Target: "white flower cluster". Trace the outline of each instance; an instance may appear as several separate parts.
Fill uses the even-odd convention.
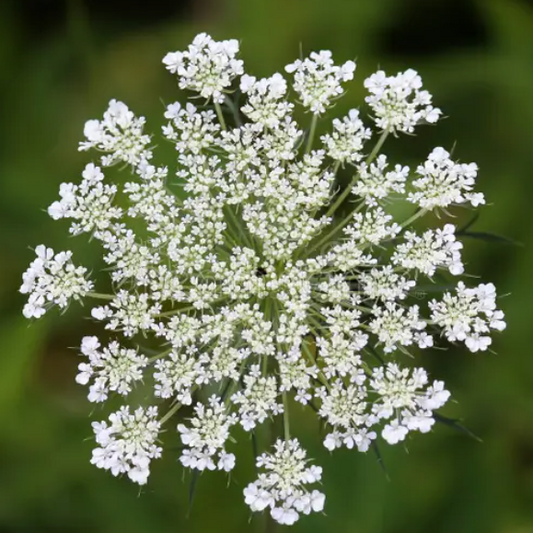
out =
[[[136,165],[152,156],[151,151],[146,147],[150,142],[150,137],[142,133],[145,122],[144,116],[137,118],[122,101],[111,100],[108,109],[105,113],[102,121],[90,120],[85,123],[84,134],[87,140],[81,143],[79,149],[84,151],[94,148],[109,154],[101,158],[103,166],[108,166],[121,162]]]
[[[298,60],[284,67],[287,73],[294,73],[294,89],[300,97],[303,105],[316,115],[324,113],[333,99],[343,94],[344,90],[341,83],[353,80],[356,63],[350,60],[339,66],[334,65],[331,51],[324,50],[319,52],[312,52],[309,58]]]
[[[211,396],[208,408],[199,403],[195,406],[196,416],[190,420],[192,428],[179,423],[177,428],[181,435],[182,443],[186,446],[180,459],[183,465],[194,469],[203,470],[207,469],[212,470],[216,469],[228,471],[232,470],[235,464],[235,455],[225,452],[225,444],[229,436],[229,430],[236,422],[238,418],[234,415],[228,415],[224,404],[215,396]],[[212,459],[217,458],[217,463]]]
[[[412,133],[417,125],[423,122],[432,123],[437,122],[442,112],[431,105],[432,97],[428,91],[422,90],[422,80],[416,71],[410,69],[395,76],[387,76],[385,72],[381,70],[369,77],[365,82],[365,86],[371,94],[366,99],[374,114],[376,124],[379,129],[396,132]]]
[[[435,421],[434,411],[445,404],[450,395],[440,380],[431,383],[423,368],[399,367],[403,354],[449,340],[463,342],[470,351],[485,350],[491,344],[490,332],[506,327],[491,284],[468,288],[460,281],[455,294],[447,292],[426,304],[422,287],[438,277],[463,274],[462,249],[454,224],[423,230],[416,223],[427,211],[447,215],[445,208],[484,202],[473,187],[478,167],[453,163],[442,148],[435,149],[412,177],[407,166],[391,161],[381,151],[388,134],[408,133],[423,122],[435,122],[440,115],[413,70],[388,78],[380,71],[366,81],[375,129],[365,125],[364,111],[352,109],[346,117],[334,118],[328,133],[314,138],[318,119],[344,91],[343,83],[354,78],[355,63],[335,66],[330,52],[316,53],[285,68],[294,74],[293,90],[312,115],[310,129],[294,120],[289,84],[280,73],[261,80],[245,73],[235,40],[218,42],[201,33],[187,51],[168,54],[163,61],[181,85],[207,99],[207,106],[173,103],[166,108],[163,136],[176,147],[176,162],[170,167],[154,165],[143,118],[137,118],[122,102],[111,101],[102,121],[88,121],[80,149],[97,148],[100,161],[86,165],[80,184],[64,183],[48,212],[53,219],[69,219],[71,234],[87,233],[102,246],[111,291],[95,293],[84,268],[72,265],[70,251],[57,254],[41,245],[20,290],[30,296],[23,315],[38,318],[54,303],[63,309],[71,299],[90,298],[99,300],[90,313],[114,338],[83,337],[77,382],[89,386],[89,401],[102,402],[117,395],[127,403],[106,422],[93,424],[98,444],[92,462],[116,475],[126,473],[135,483],[146,483],[150,461],[162,454],[157,442],[163,426],[185,405],[191,414],[176,426],[182,442],[181,465],[192,469],[232,471],[236,458],[230,448],[238,426],[251,433],[272,419],[283,418],[286,437],[256,461],[264,472],[245,489],[245,499],[253,511],[268,509],[276,521],[292,525],[301,515],[323,510],[324,494],[305,487],[321,480],[321,469],[309,465],[303,448],[289,435],[291,408],[312,408],[328,427],[324,445],[331,450],[344,446],[366,452],[379,438],[391,444],[405,440],[410,432],[428,432]],[[133,178],[120,184],[109,183],[101,168],[116,163],[130,170]],[[389,206],[396,198],[413,202],[418,210],[404,221]],[[353,178],[339,192],[337,173],[342,170]],[[230,95],[239,85],[245,101],[238,104]],[[371,150],[366,147],[376,129],[382,132]],[[153,407],[131,407],[137,397]],[[143,389],[142,394],[130,395],[134,387]]]
[[[389,364],[385,369],[381,368],[374,369],[370,383],[370,388],[379,395],[379,400],[373,404],[373,413],[380,419],[392,420],[384,428],[381,436],[391,444],[404,440],[408,432],[415,430],[426,433],[430,430],[435,421],[431,412],[445,405],[451,394],[445,389],[443,381],[436,381],[424,391],[423,389],[428,383],[427,373],[422,368],[416,368],[411,373],[409,369],[401,369],[395,364]]]
[[[82,363],[78,366],[79,374],[75,377],[78,383],[85,385],[94,377],[94,382],[90,387],[88,398],[90,402],[102,402],[106,400],[110,391],[115,391],[122,395],[127,395],[132,389],[132,383],[141,380],[143,376],[142,369],[147,366],[148,360],[145,356],[138,354],[136,350],[121,347],[118,342],[114,341],[100,351],[100,343],[96,336],[82,338],[81,353],[89,358],[89,363]]]
[[[198,92],[201,96],[207,99],[212,98],[216,103],[224,100],[223,90],[230,86],[233,79],[243,73],[243,62],[235,58],[239,51],[239,43],[235,39],[218,42],[212,39],[209,35],[203,33],[197,35],[189,47],[188,51],[168,53],[163,61],[170,72],[178,75],[180,88]]]
[[[463,273],[464,267],[461,258],[462,243],[456,240],[455,227],[451,224],[447,224],[441,229],[435,230],[428,230],[421,235],[407,230],[404,235],[404,241],[398,245],[391,259],[392,263],[406,269],[417,270],[429,276],[433,276],[438,268],[447,268],[452,275],[459,275]]]
[[[307,454],[296,439],[286,441],[278,440],[274,445],[274,454],[262,454],[257,460],[257,467],[265,469],[266,473],[260,473],[257,480],[247,486],[244,490],[245,501],[250,507],[252,511],[261,511],[269,507],[272,518],[281,524],[290,525],[294,524],[299,518],[299,513],[308,514],[322,511],[325,503],[325,495],[317,490],[310,492],[305,488],[306,485],[320,482],[322,475],[322,467],[308,466]]]
[[[375,317],[369,324],[370,331],[379,338],[379,342],[383,344],[383,351],[386,353],[394,352],[399,346],[409,346],[415,343],[421,348],[425,348],[433,345],[433,341],[432,337],[422,331],[426,328],[426,322],[420,318],[418,305],[413,305],[407,308],[396,304],[394,301],[386,301],[383,306],[376,305],[371,312]]]
[[[381,431],[381,437],[391,445],[404,440],[410,431],[429,432],[435,421],[432,412],[445,404],[450,396],[442,381],[436,381],[428,387],[428,374],[421,368],[411,370],[407,368],[401,369],[396,364],[390,363],[386,367],[375,367],[368,383],[364,373],[359,372],[347,387],[339,379],[329,387],[324,387],[320,392],[322,404],[319,414],[326,419],[333,429],[325,438],[324,445],[331,450],[344,446],[350,449],[356,447],[359,451],[366,452],[377,435],[372,428],[383,421],[387,421]]]
[[[432,209],[438,207],[446,207],[452,204],[470,203],[474,207],[485,203],[483,193],[473,193],[472,189],[477,175],[478,166],[474,163],[466,164],[455,164],[450,158],[450,154],[441,147],[437,147],[430,153],[426,162],[418,167],[417,172],[421,177],[414,180],[412,184],[416,191],[408,194],[408,200],[425,209]]]
[[[262,377],[259,366],[257,365],[252,365],[249,370],[249,374],[243,377],[244,385],[243,390],[235,393],[232,397],[233,403],[239,405],[238,415],[243,428],[248,432],[257,426],[256,425],[264,422],[269,415],[275,415],[283,412],[283,406],[276,401],[279,394],[277,381],[274,376]]]
[[[364,144],[371,136],[371,130],[365,127],[362,121],[359,117],[359,111],[353,108],[343,120],[335,119],[332,121],[333,133],[323,135],[321,139],[326,149],[327,155],[333,159],[341,163],[347,162],[352,163],[360,161],[363,157],[363,152]]]
[[[458,282],[456,289],[456,296],[445,292],[442,301],[433,300],[429,302],[432,320],[443,329],[444,334],[449,341],[463,341],[471,352],[485,351],[493,341],[489,335],[491,330],[501,331],[505,328],[504,313],[496,308],[496,292],[495,287],[492,283],[482,284],[475,288],[466,288],[463,282]]]
[[[162,449],[155,444],[160,428],[160,424],[157,419],[158,413],[155,407],[144,409],[140,407],[132,413],[126,405],[119,410],[109,416],[109,422],[92,422],[93,429],[98,447],[94,449],[91,463],[102,469],[110,470],[114,477],[125,472],[131,480],[141,485],[146,483],[150,473],[149,468],[151,460],[161,456]]]
[[[409,174],[409,166],[395,165],[394,170],[386,171],[388,164],[387,158],[383,153],[377,157],[376,161],[369,165],[363,162],[358,166],[358,174],[359,178],[355,184],[352,191],[356,195],[361,196],[371,206],[376,206],[379,201],[386,199],[393,193],[401,194],[405,192],[405,183]]]
[[[79,186],[72,183],[62,183],[59,192],[61,200],[53,202],[48,209],[49,214],[55,221],[64,218],[76,220],[72,224],[70,230],[72,234],[77,235],[85,232],[94,233],[98,236],[108,229],[113,220],[119,219],[122,215],[122,209],[113,205],[113,200],[117,190],[117,186],[103,183],[104,175],[99,167],[90,162],[82,173],[83,179]]]
[[[26,318],[39,318],[44,315],[49,308],[55,304],[64,309],[71,299],[81,300],[93,287],[93,283],[86,279],[87,268],[77,267],[71,262],[72,252],[66,251],[55,254],[52,248],[47,248],[43,245],[38,245],[35,250],[37,256],[23,275],[23,283],[19,291],[24,294],[29,294],[28,301],[24,307],[23,313]]]
[[[269,128],[276,128],[280,123],[293,109],[293,105],[283,98],[287,91],[287,83],[281,74],[277,73],[271,77],[264,79],[258,80],[254,77],[246,74],[242,76],[240,86],[242,92],[247,95],[248,99],[247,103],[241,108],[242,113],[255,123],[257,123]]]

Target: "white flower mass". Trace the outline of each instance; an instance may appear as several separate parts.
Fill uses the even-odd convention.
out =
[[[451,342],[464,344],[472,353],[489,349],[492,332],[505,329],[504,314],[497,308],[495,286],[489,283],[469,288],[460,280],[452,291],[438,288],[440,279],[463,275],[460,234],[452,223],[437,222],[448,215],[446,209],[484,204],[483,194],[475,191],[477,165],[457,163],[439,146],[415,170],[380,153],[387,137],[412,132],[420,125],[437,122],[441,113],[413,69],[388,78],[382,70],[366,79],[367,105],[327,122],[321,122],[354,77],[356,66],[352,60],[336,66],[330,51],[320,51],[284,67],[291,80],[278,73],[262,80],[245,73],[237,40],[218,42],[200,33],[186,51],[169,53],[163,61],[181,89],[193,91],[194,103],[172,103],[166,107],[163,137],[177,148],[172,169],[153,161],[153,137],[145,132],[145,118],[135,116],[124,103],[112,99],[102,120],[88,120],[79,150],[97,149],[95,161],[86,165],[80,184],[64,183],[48,211],[53,220],[69,219],[71,235],[85,234],[100,243],[109,281],[98,293],[85,268],[73,264],[71,251],[57,253],[40,244],[19,290],[29,297],[22,313],[28,318],[38,318],[55,305],[64,310],[72,300],[97,300],[89,315],[104,326],[101,337],[87,336],[81,340],[78,383],[88,387],[88,400],[97,403],[118,396],[125,404],[106,421],[92,423],[97,443],[91,462],[115,475],[124,474],[140,485],[147,483],[152,460],[161,456],[164,433],[176,429],[182,444],[180,461],[187,469],[232,471],[237,459],[231,451],[234,432],[254,433],[259,425],[283,420],[284,434],[257,459],[258,477],[244,489],[245,501],[253,512],[267,510],[278,523],[293,524],[301,515],[324,510],[325,494],[306,487],[321,482],[322,468],[311,464],[299,441],[290,434],[290,415],[305,409],[322,419],[326,429],[323,445],[330,450],[342,447],[366,452],[381,439],[392,445],[406,440],[412,432],[427,433],[435,423],[434,413],[451,398],[442,381],[431,381],[425,369],[409,365],[409,354],[421,358],[418,351]],[[105,169],[114,165],[131,171],[132,179],[110,184]],[[415,213],[402,221],[389,206],[399,202]],[[300,104],[311,119],[299,125],[292,115]],[[432,227],[420,229],[414,222],[433,212]],[[435,297],[427,303],[422,287],[433,284]],[[317,119],[328,133],[314,137]],[[141,386],[144,392],[129,401],[130,392]],[[183,405],[188,415],[176,414]]]

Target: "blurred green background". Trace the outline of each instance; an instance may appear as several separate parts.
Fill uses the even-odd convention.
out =
[[[431,435],[411,439],[406,447],[382,448],[389,481],[373,456],[344,450],[331,455],[320,447],[315,418],[302,416],[296,431],[325,471],[326,515],[302,519],[292,531],[354,533],[533,533],[533,208],[533,1],[517,0],[153,0],[149,2],[74,0],[4,0],[0,1],[0,471],[0,532],[221,532],[236,533],[262,530],[263,520],[249,515],[240,492],[253,475],[253,459],[249,443],[241,443],[239,465],[229,484],[222,474],[201,475],[190,517],[186,518],[189,477],[184,475],[171,449],[155,466],[150,482],[141,492],[125,479],[117,479],[90,466],[90,419],[105,416],[86,401],[84,391],[73,383],[78,358],[70,348],[95,328],[77,305],[61,318],[54,312],[30,326],[21,317],[23,298],[17,293],[21,274],[34,254],[29,248],[43,242],[58,249],[73,248],[81,262],[95,269],[101,266],[96,248],[68,238],[65,224],[52,222],[43,211],[55,199],[61,181],[77,181],[87,156],[76,152],[85,119],[101,116],[110,97],[124,100],[136,113],[144,115],[156,134],[162,122],[163,104],[178,98],[174,78],[166,73],[160,62],[165,52],[184,48],[198,31],[208,31],[217,39],[236,37],[241,40],[242,55],[251,74],[268,75],[299,56],[299,50],[332,49],[338,61],[358,58],[356,78],[334,112],[340,114],[363,102],[362,80],[379,66],[391,72],[412,68],[418,70],[448,118],[434,128],[419,128],[417,139],[407,138],[388,144],[388,152],[413,165],[437,145],[455,148],[455,157],[480,164],[479,186],[492,205],[483,208],[475,229],[499,233],[520,242],[522,246],[468,240],[465,255],[470,272],[497,283],[509,328],[495,340],[495,354],[470,354],[458,349],[423,354],[421,363],[447,382],[457,401],[448,411],[483,439],[482,443],[440,424]]]

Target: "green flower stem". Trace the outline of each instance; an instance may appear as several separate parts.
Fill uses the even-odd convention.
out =
[[[232,240],[237,243],[238,239],[238,236],[240,236],[244,242],[244,244],[252,249],[256,249],[253,242],[248,238],[248,235],[243,225],[241,225],[236,215],[231,208],[231,206],[227,206],[224,211],[226,213],[230,223],[228,229],[233,230],[230,232],[233,236]]]
[[[313,324],[315,329],[316,327],[316,331],[313,332],[317,334],[318,336],[320,331],[321,330],[325,328],[320,324],[316,317],[312,315],[308,315],[309,320],[314,323]],[[313,310],[313,314],[314,314],[320,318],[323,318],[319,315]]]
[[[288,400],[288,396],[286,392],[285,391],[282,395],[283,399],[283,403],[284,409],[283,413],[284,433],[284,437],[286,441],[290,440],[290,424],[289,415]]]
[[[326,213],[326,216],[332,216],[350,193],[352,188],[355,183],[357,178],[357,174],[355,174],[349,184],[343,192],[339,195],[334,203],[330,207]],[[388,130],[384,130],[381,135],[377,142],[372,151],[367,158],[365,162],[368,165],[373,161],[379,152],[389,134]]]
[[[214,105],[218,118],[219,122],[223,131],[227,129],[226,124],[221,107],[219,103],[215,101]]]
[[[305,152],[305,153],[309,153],[310,152],[312,147],[316,129],[316,127],[318,119],[318,115],[314,114],[311,123],[309,134],[307,141]]]
[[[270,512],[264,512],[263,514],[264,526],[264,530],[263,528],[264,533],[276,533],[278,530],[277,523],[272,517]]]
[[[168,311],[167,311],[154,316],[158,318],[163,317],[170,316],[184,312],[185,312],[196,309],[193,305],[190,305],[185,307]]]
[[[264,315],[266,320],[272,321],[273,313],[277,314],[277,310],[272,308],[272,303],[270,298],[265,298],[265,304]],[[261,357],[261,371],[263,376],[267,376],[268,372],[268,360],[269,356],[264,354]]]
[[[170,354],[172,352],[172,348],[169,349],[164,351],[159,354],[153,356],[149,358],[148,357],[148,362],[151,363]]]
[[[90,292],[86,294],[88,295],[87,296],[91,298],[105,300],[112,300],[116,297],[113,295],[100,293]]]
[[[350,211],[344,219],[338,224],[317,243],[309,248],[303,258],[309,257],[312,252],[319,248],[330,240],[338,231],[346,226],[353,218],[353,214],[359,211],[364,204],[362,201],[359,206],[355,209]]]
[[[233,115],[235,121],[235,125],[239,127],[242,125],[242,122],[238,107],[229,96],[225,95],[225,103],[231,111]]]
[[[381,134],[381,135],[373,149],[367,158],[365,162],[368,165],[373,161],[381,149],[385,141],[389,134],[389,130],[384,130]]]
[[[412,216],[406,220],[401,224],[401,227],[404,228],[406,227],[419,218],[425,215],[428,211],[427,209],[418,209]]]
[[[227,215],[228,221],[227,231],[231,234],[234,241],[239,234],[239,231],[235,231],[239,226],[235,215],[232,210],[230,206],[224,206],[223,211]]]
[[[341,164],[341,162],[340,161],[336,161],[332,169],[332,173],[335,177],[336,176]],[[316,218],[317,213],[320,211],[321,207],[316,207],[312,212],[312,217],[315,218]]]
[[[226,411],[228,412],[231,410],[227,408],[230,406],[233,392],[235,389],[237,384],[233,379],[226,390],[226,395],[224,399],[224,403],[226,407]],[[242,371],[241,374],[242,376]]]
[[[167,412],[159,421],[160,425],[162,425],[168,421],[182,406],[182,404],[178,402],[178,403],[174,404]]]
[[[316,361],[312,354],[310,349],[308,343],[304,342],[303,347],[304,353],[309,361],[313,366],[317,366]],[[329,392],[330,389],[330,385],[328,380],[324,373],[319,369],[317,375],[322,384],[326,387]]]
[[[239,245],[233,236],[227,228],[224,232],[224,235],[229,242],[233,247],[239,246]],[[229,257],[231,254],[231,249],[225,246],[225,250]]]
[[[233,393],[239,385],[246,369],[246,360],[243,360],[239,367],[239,376],[237,380],[229,378],[225,381],[226,385],[224,389],[223,393],[221,397],[224,401],[225,406],[228,413],[232,410],[230,406],[232,398]]]

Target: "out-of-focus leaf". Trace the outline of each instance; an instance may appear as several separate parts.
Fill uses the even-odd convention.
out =
[[[411,292],[416,294],[417,292],[432,293],[437,292],[442,292],[448,290],[453,290],[457,285],[453,283],[443,284],[434,283],[436,284],[427,284],[417,285]]]
[[[459,420],[446,417],[438,413],[434,413],[434,417],[436,421],[463,433],[470,437],[479,442],[483,442],[481,438],[460,423]]]
[[[17,317],[5,322],[0,325],[0,420],[15,410],[20,398],[24,395],[25,389],[31,387],[30,379],[32,369],[46,338],[47,324],[44,319],[30,324],[27,320]]]
[[[252,453],[253,451],[254,461],[258,456],[258,450],[257,435],[255,430],[251,432],[251,433]]]
[[[378,445],[375,440],[373,441],[372,442],[371,447],[376,457],[377,461],[384,473],[387,480],[390,481],[390,477],[384,461]]]
[[[190,482],[188,496],[188,502],[187,517],[190,517],[195,496],[198,482],[200,474],[200,470],[194,469],[192,472],[191,480]]]
[[[366,345],[368,346],[366,347],[371,354],[377,359],[379,363],[383,365],[385,364],[384,360],[374,347],[370,345]]]
[[[523,246],[522,244],[511,239],[500,235],[493,234],[488,232],[470,231],[460,231],[455,234],[461,237],[466,237],[480,240],[502,244],[517,246]]]
[[[479,212],[476,212],[469,221],[460,228],[459,227],[456,233],[460,233],[465,231],[472,227],[474,223],[478,220],[480,216]]]

